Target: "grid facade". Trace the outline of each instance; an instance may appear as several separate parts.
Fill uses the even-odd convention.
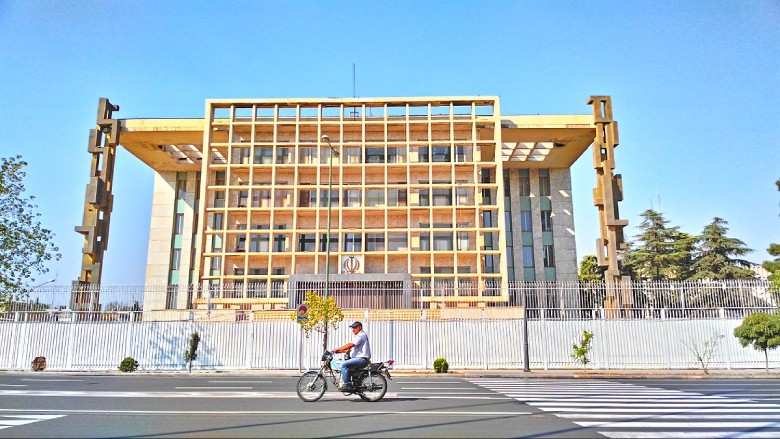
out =
[[[379,279],[388,274],[407,274],[424,297],[443,295],[456,302],[501,300],[499,288],[493,294],[488,286],[506,280],[504,205],[500,151],[500,132],[492,129],[500,123],[498,99],[431,101],[423,98],[366,102],[212,101],[208,103],[202,172],[201,243],[199,278],[206,285],[219,286],[219,292],[230,291],[227,298],[221,292],[211,302],[288,304],[287,296],[275,291],[293,275],[324,275],[329,252],[331,273]]]

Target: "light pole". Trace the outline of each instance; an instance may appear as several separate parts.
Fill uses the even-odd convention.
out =
[[[332,146],[328,135],[322,135],[321,139],[323,143],[327,143],[330,149],[329,154],[329,169],[328,188],[327,211],[326,253],[325,278],[325,282],[324,295],[323,299],[327,299],[329,291],[330,257],[331,225],[332,191],[333,154],[339,156],[339,152]],[[323,344],[323,350],[327,350],[328,323],[326,317],[325,322]]]
[[[36,289],[48,284],[52,283],[56,281],[57,280],[53,278],[37,285],[33,286],[28,289],[26,289],[26,311],[30,312],[30,294]]]

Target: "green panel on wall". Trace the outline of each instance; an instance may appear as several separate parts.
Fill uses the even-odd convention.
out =
[[[520,206],[521,210],[532,210],[531,207],[531,201],[530,197],[526,196],[521,196],[520,199]]]
[[[181,235],[174,235],[173,244],[172,248],[181,249],[182,247],[182,242],[183,236]]]
[[[535,281],[536,279],[535,273],[533,268],[525,268],[524,271],[524,280],[527,281]]]
[[[553,232],[542,232],[542,239],[543,245],[554,245]]]
[[[551,198],[546,196],[542,196],[541,198],[540,196],[540,210],[552,210],[552,207]]]
[[[169,284],[174,285],[179,283],[179,271],[177,270],[172,270],[171,272],[170,270],[169,280]]]
[[[532,232],[521,232],[522,234],[522,244],[524,245],[528,245],[533,246],[533,236]]]
[[[555,267],[544,267],[545,282],[546,281],[555,281],[556,279],[556,271]]]

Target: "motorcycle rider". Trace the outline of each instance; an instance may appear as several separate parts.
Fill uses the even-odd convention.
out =
[[[350,326],[354,335],[353,340],[340,347],[333,350],[334,353],[345,353],[352,350],[350,359],[342,363],[341,370],[341,383],[338,390],[352,390],[353,386],[351,382],[351,369],[358,369],[366,366],[370,364],[371,350],[367,334],[363,330],[361,321],[355,321]]]

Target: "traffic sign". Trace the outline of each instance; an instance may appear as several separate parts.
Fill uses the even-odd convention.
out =
[[[302,304],[297,306],[297,320],[300,321],[308,319],[308,306]]]

